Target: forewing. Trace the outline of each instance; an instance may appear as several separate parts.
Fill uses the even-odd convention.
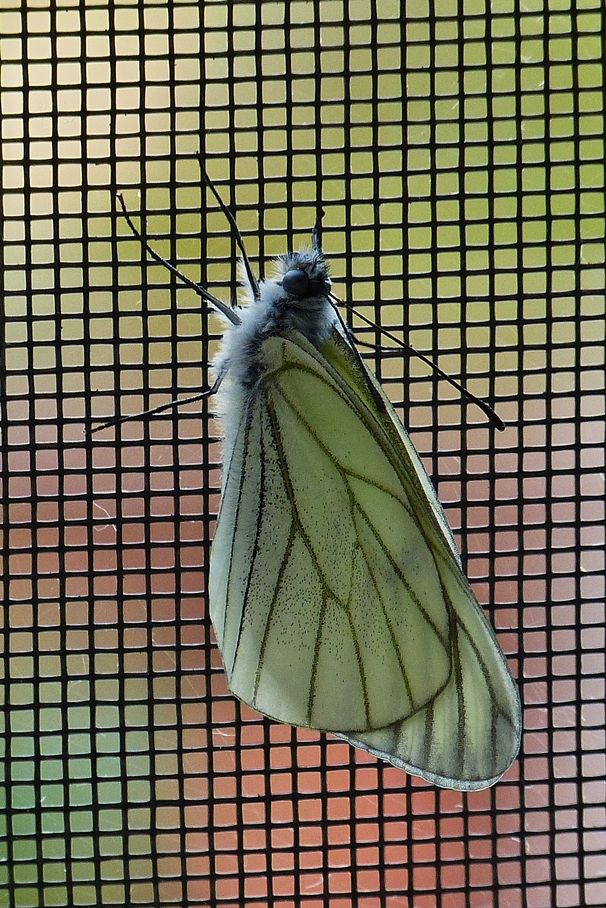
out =
[[[391,442],[396,460],[400,464],[402,480],[418,514],[430,516],[433,522],[431,534],[435,539],[441,535],[455,561],[461,566],[460,556],[449,525],[431,482],[407,433],[397,416],[392,404],[374,375],[369,371],[349,337],[344,326],[340,329],[335,326],[330,337],[323,346],[322,353],[354,396],[368,407],[380,424],[387,439]]]
[[[380,730],[343,735],[351,744],[358,746],[438,785],[466,790],[485,788],[497,781],[513,761],[520,747],[521,723],[519,698],[505,661],[491,629],[470,591],[455,577],[449,580],[445,568],[442,573],[454,620],[451,647],[453,671],[448,685],[433,701],[413,716]],[[422,671],[422,658],[420,654],[418,669]]]
[[[398,437],[402,443],[399,450],[404,484],[410,476],[414,480],[407,486],[411,500],[417,502],[417,508],[432,514],[435,519],[435,529],[427,533],[427,541],[435,556],[442,580],[444,595],[452,617],[451,652],[453,670],[447,687],[430,703],[414,715],[385,728],[360,734],[342,735],[346,740],[438,785],[465,790],[485,788],[497,781],[513,761],[519,749],[521,736],[521,707],[517,690],[497,641],[460,567],[460,559],[443,511],[417,454],[383,390],[345,338],[336,331],[324,352],[356,394],[375,408],[378,419],[396,446]],[[423,653],[418,653],[418,671],[423,672]],[[455,557],[449,558],[448,548]]]

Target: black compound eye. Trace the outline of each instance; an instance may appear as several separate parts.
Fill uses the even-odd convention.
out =
[[[310,286],[310,280],[306,272],[299,269],[291,269],[283,276],[282,283],[283,288],[290,296],[300,297],[304,296],[309,290]]]

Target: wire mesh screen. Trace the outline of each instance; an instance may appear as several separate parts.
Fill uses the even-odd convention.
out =
[[[602,0],[501,0],[258,2],[122,2],[3,0],[2,134],[4,293],[2,360],[3,705],[0,906],[293,906],[341,908],[564,908],[603,904],[606,867],[604,664],[604,9]],[[204,388],[221,327],[197,296],[158,265],[146,263],[116,204],[116,190],[154,248],[225,300],[236,294],[235,245],[223,215],[202,186],[197,152],[236,217],[254,267],[263,274],[272,255],[307,244],[319,204],[324,210],[322,238],[337,295],[426,354],[496,408],[508,429],[496,434],[483,414],[379,332],[353,321],[363,354],[402,415],[445,506],[475,592],[490,616],[525,701],[525,733],[520,758],[493,789],[468,793],[440,790],[328,735],[269,722],[229,695],[205,605],[205,569],[219,497],[221,452],[211,406],[197,402],[90,434],[91,426],[116,414],[135,414]]]

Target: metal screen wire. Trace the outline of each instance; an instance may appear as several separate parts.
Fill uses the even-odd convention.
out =
[[[1,380],[3,697],[0,906],[247,906],[281,908],[572,908],[604,904],[605,843],[604,590],[604,8],[602,0],[440,1],[173,2],[2,0],[3,327]],[[444,503],[474,589],[495,627],[526,705],[521,756],[493,789],[466,794],[438,789],[331,737],[266,721],[229,695],[207,613],[204,574],[219,496],[221,453],[211,406],[193,404],[90,434],[91,425],[117,414],[133,414],[204,388],[221,325],[196,295],[143,256],[116,207],[116,190],[155,249],[227,301],[236,291],[236,247],[215,201],[201,188],[198,151],[224,199],[233,207],[255,269],[264,274],[272,256],[308,242],[318,203],[324,208],[323,239],[337,295],[418,348],[496,408],[508,429],[495,433],[481,412],[374,329],[360,327],[361,351],[399,409]]]

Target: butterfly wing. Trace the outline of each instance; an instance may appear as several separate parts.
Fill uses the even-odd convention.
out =
[[[289,724],[334,731],[360,746],[433,781],[455,787],[481,787],[494,781],[514,758],[519,730],[519,706],[515,689],[495,639],[461,571],[456,548],[439,503],[418,458],[378,384],[373,381],[346,340],[335,330],[320,352],[297,333],[263,340],[257,360],[263,377],[233,419],[226,455],[222,501],[212,552],[210,579],[210,611],[231,692],[262,713]]]
[[[513,761],[519,749],[521,728],[520,709],[516,691],[493,634],[485,619],[467,606],[461,609],[463,600],[454,600],[455,625],[451,636],[453,673],[447,686],[433,701],[413,716],[383,729],[339,735],[349,742],[437,785],[466,790],[482,789],[494,784]]]
[[[435,700],[409,718],[382,729],[359,734],[338,734],[353,745],[366,750],[438,785],[466,790],[482,789],[495,783],[515,758],[520,746],[522,720],[519,695],[491,626],[482,612],[463,572],[454,570],[455,585],[449,579],[453,564],[442,575],[453,621],[451,638],[453,671],[447,686]],[[336,332],[323,352],[348,384],[372,408],[374,403],[377,418],[396,448],[401,440],[400,456],[405,475],[421,485],[421,507],[430,507],[436,519],[435,534],[429,533],[428,544],[436,550],[440,531],[459,568],[460,557],[441,506],[418,455],[383,390],[347,338]]]

